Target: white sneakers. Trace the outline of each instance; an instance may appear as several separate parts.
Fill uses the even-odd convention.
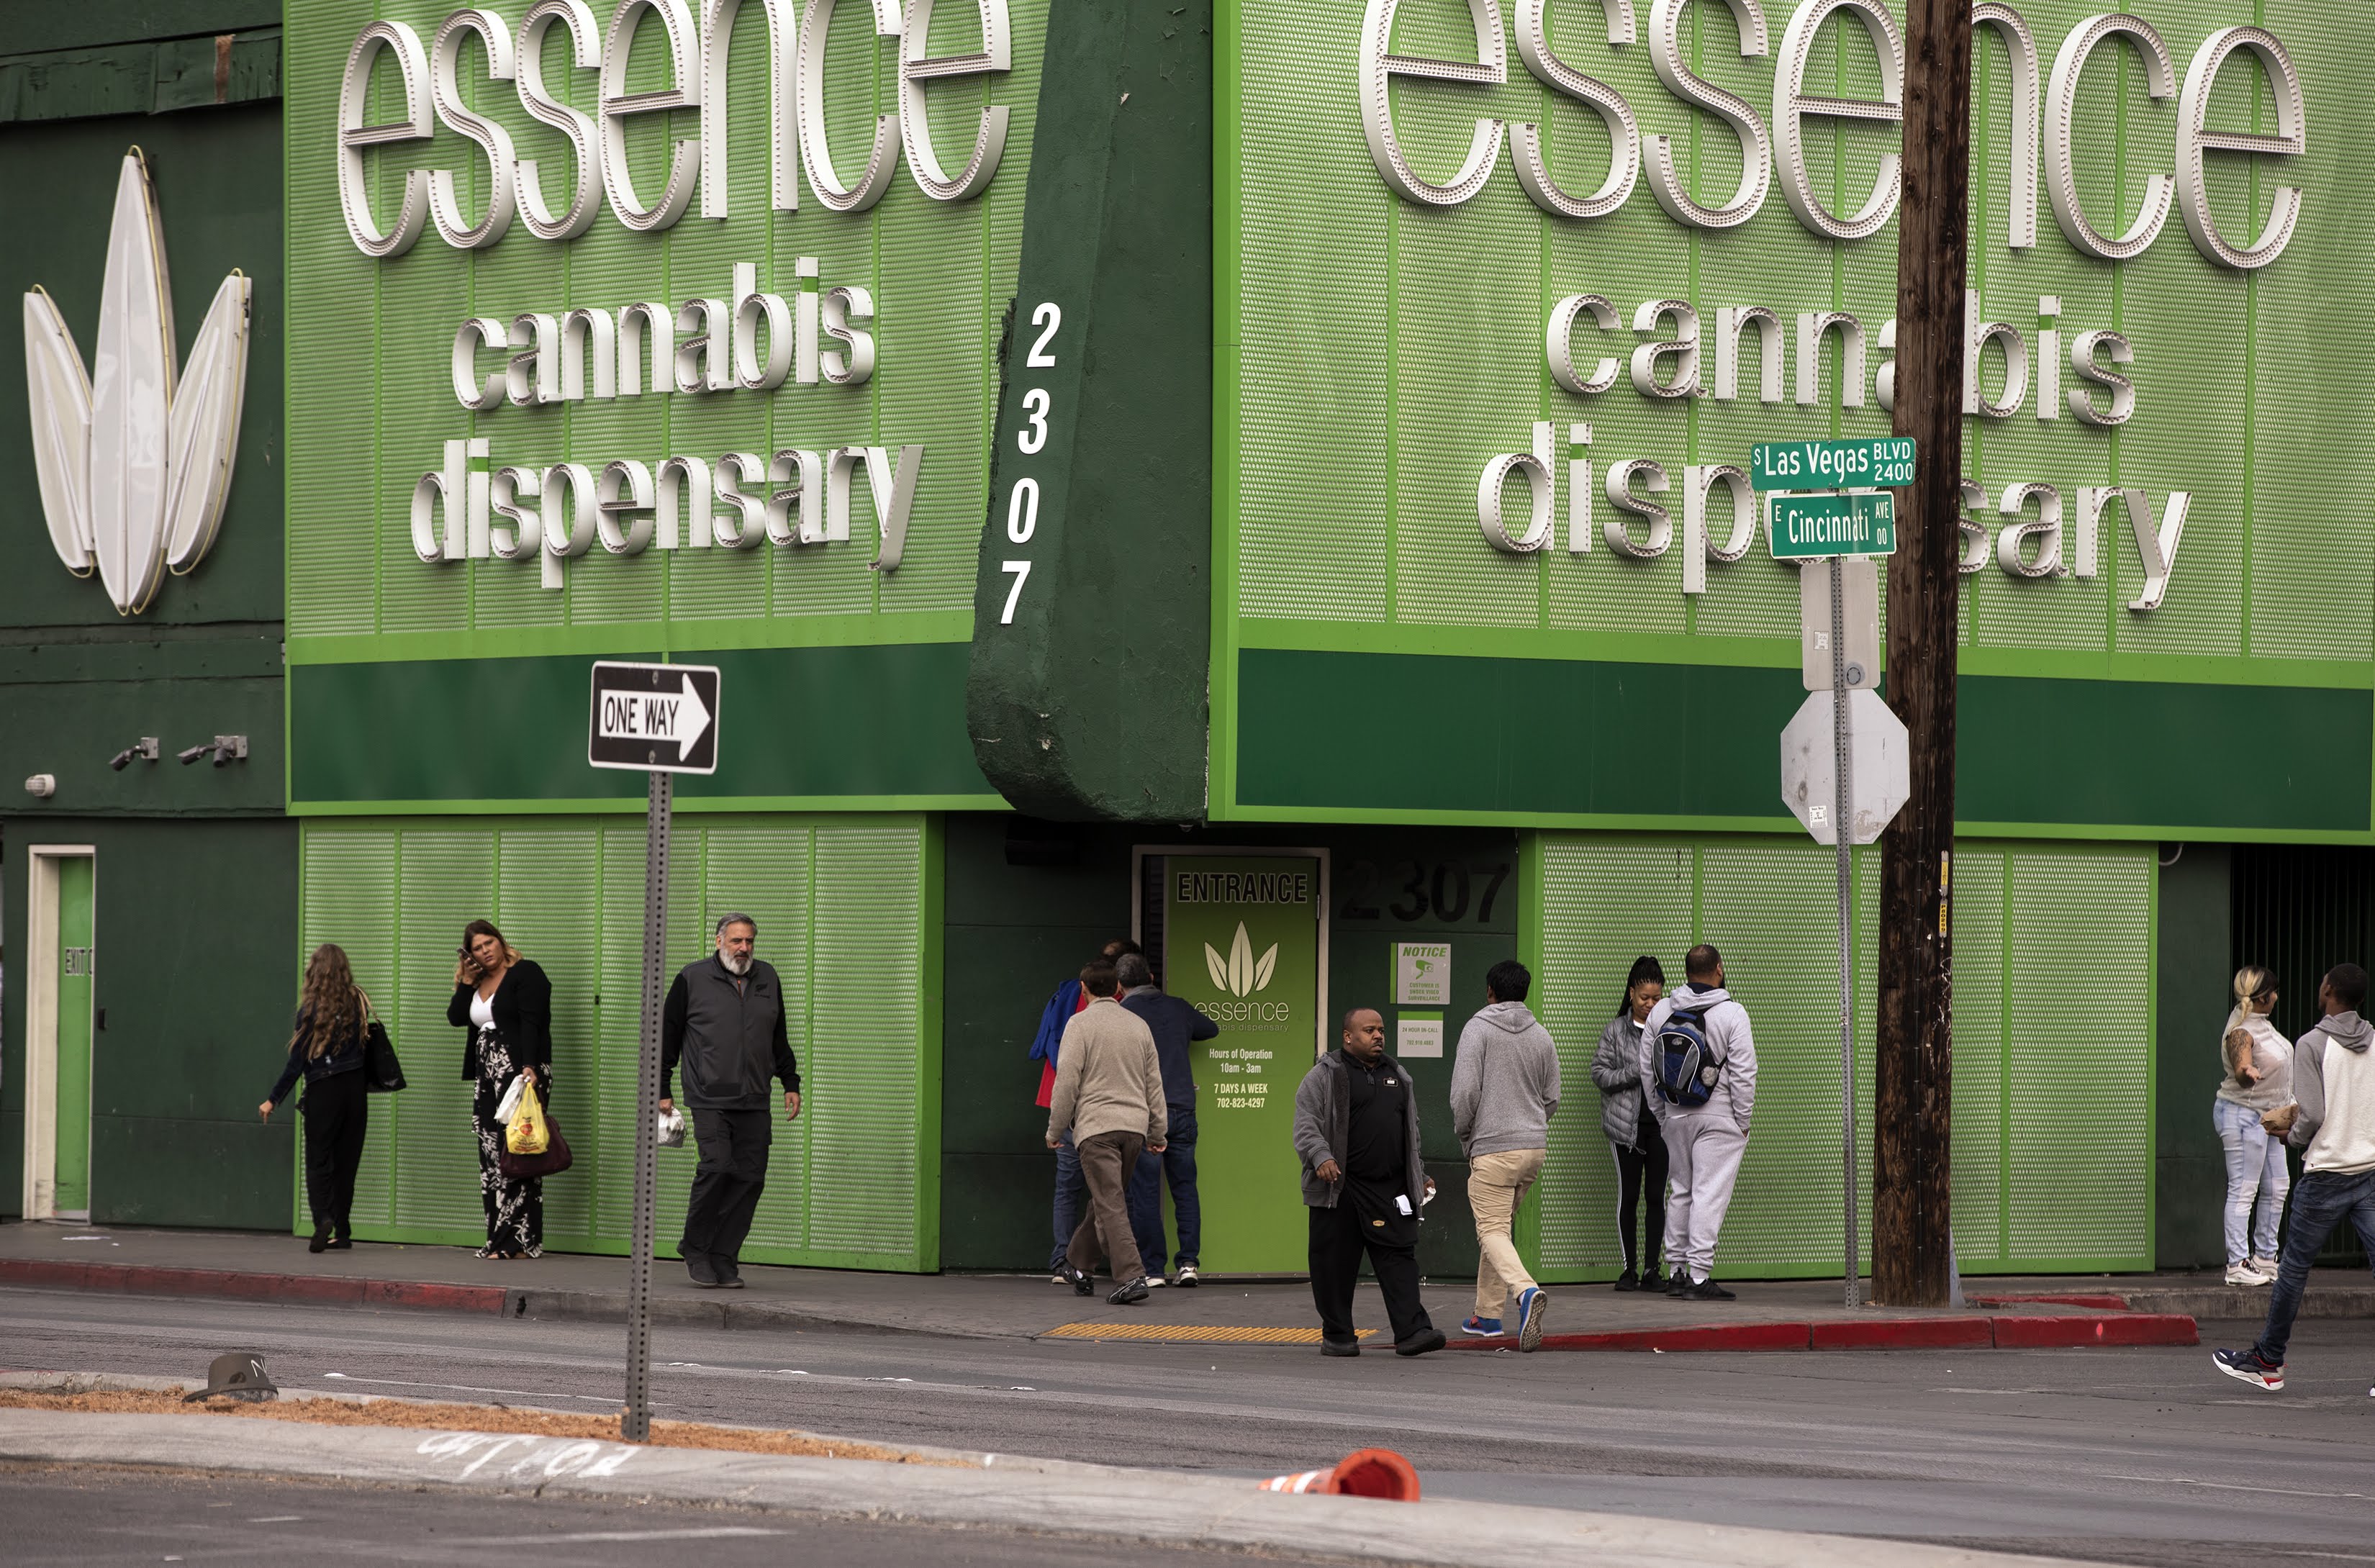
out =
[[[2226,1271],[2225,1281],[2229,1286],[2262,1287],[2272,1285],[2275,1278],[2274,1268],[2265,1273],[2261,1273],[2251,1261],[2231,1265]]]

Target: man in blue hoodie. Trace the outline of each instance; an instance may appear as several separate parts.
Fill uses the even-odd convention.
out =
[[[1756,1085],[1757,1066],[1748,1014],[1725,988],[1721,956],[1712,945],[1700,944],[1685,956],[1686,984],[1657,1003],[1644,1021],[1640,1071],[1646,1104],[1657,1114],[1668,1153],[1672,1193],[1667,1211],[1664,1254],[1675,1268],[1664,1293],[1701,1301],[1729,1301],[1736,1297],[1712,1278],[1712,1260],[1748,1138]],[[1660,1085],[1661,1032],[1677,1011],[1690,1014],[1707,1043],[1715,1078],[1703,1103],[1692,1105],[1670,1098]]]

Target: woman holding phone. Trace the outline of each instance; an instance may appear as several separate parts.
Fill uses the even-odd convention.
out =
[[[541,1256],[541,1179],[506,1177],[501,1167],[506,1128],[497,1113],[515,1079],[530,1076],[540,1097],[549,1102],[551,986],[540,966],[515,951],[493,925],[482,919],[468,923],[457,958],[455,993],[449,1007],[449,1023],[467,1031],[461,1077],[474,1083],[473,1115],[479,1146],[488,1240],[477,1254],[482,1258],[513,1260]]]

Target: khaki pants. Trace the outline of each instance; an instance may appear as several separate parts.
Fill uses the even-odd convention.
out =
[[[1522,1264],[1510,1235],[1515,1210],[1541,1173],[1546,1151],[1542,1148],[1489,1153],[1471,1158],[1467,1188],[1481,1251],[1474,1312],[1479,1318],[1496,1319],[1502,1316],[1505,1301],[1537,1284]]]
[[[1088,1190],[1089,1205],[1069,1244],[1067,1256],[1071,1266],[1086,1274],[1103,1251],[1113,1277],[1118,1284],[1138,1279],[1145,1272],[1127,1210],[1126,1184],[1146,1145],[1142,1134],[1113,1131],[1075,1139],[1080,1167]]]

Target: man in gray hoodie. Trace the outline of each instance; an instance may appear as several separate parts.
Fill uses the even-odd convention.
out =
[[[1659,1001],[1643,1023],[1640,1073],[1645,1102],[1658,1117],[1668,1153],[1672,1195],[1667,1210],[1664,1252],[1675,1269],[1664,1293],[1705,1302],[1736,1299],[1712,1279],[1712,1257],[1747,1142],[1755,1092],[1757,1066],[1748,1014],[1725,988],[1721,956],[1712,945],[1700,944],[1685,955],[1685,985]],[[1668,1098],[1660,1085],[1660,1034],[1677,1010],[1696,1015],[1718,1072],[1705,1103],[1688,1106]]]
[[[1532,1352],[1541,1343],[1546,1298],[1517,1253],[1510,1235],[1516,1209],[1541,1173],[1546,1154],[1547,1126],[1560,1101],[1560,1071],[1554,1043],[1525,1005],[1531,974],[1522,963],[1508,959],[1494,965],[1486,973],[1486,1006],[1469,1020],[1459,1038],[1450,1093],[1455,1132],[1469,1161],[1468,1191],[1481,1253],[1474,1314],[1463,1323],[1464,1331],[1481,1337],[1501,1334],[1504,1303],[1515,1294],[1519,1350]]]
[[[2323,1017],[2295,1046],[2292,1074],[2295,1104],[2263,1114],[2263,1126],[2303,1152],[2303,1176],[2293,1190],[2277,1278],[2263,1330],[2254,1345],[2241,1350],[2217,1350],[2213,1360],[2222,1372],[2271,1392],[2283,1388],[2285,1354],[2315,1257],[2337,1224],[2350,1220],[2369,1256],[2375,1258],[2375,1031],[2361,1015],[2370,981],[2365,969],[2345,962],[2330,971],[2318,993]]]

